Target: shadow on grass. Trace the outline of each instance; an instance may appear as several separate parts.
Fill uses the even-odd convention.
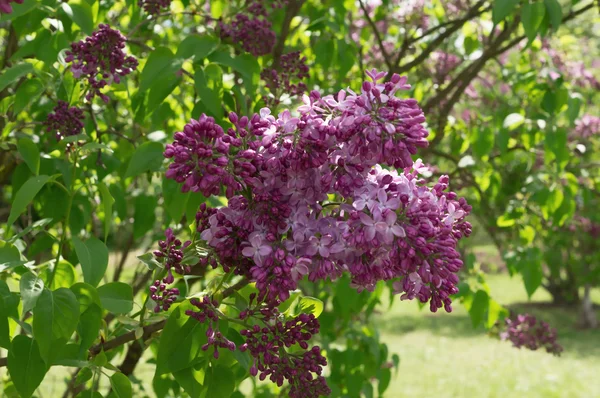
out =
[[[559,342],[564,348],[564,355],[582,358],[600,358],[600,329],[590,330],[583,330],[578,327],[578,308],[565,308],[552,306],[541,303],[519,303],[508,307],[516,313],[530,313],[557,329]],[[465,314],[432,314],[424,311],[420,314],[404,314],[380,318],[377,322],[382,332],[399,336],[415,332],[426,331],[442,337],[451,338],[460,338],[481,337],[486,335],[486,331],[483,327],[473,328],[470,317]],[[600,318],[600,311],[597,316]]]
[[[401,335],[416,331],[422,331],[426,330],[435,334],[446,337],[471,337],[480,335],[486,331],[481,328],[474,329],[470,319],[467,315],[440,313],[442,314],[432,314],[423,310],[423,312],[415,315],[410,314],[406,314],[387,317],[377,322],[381,331],[391,334]]]

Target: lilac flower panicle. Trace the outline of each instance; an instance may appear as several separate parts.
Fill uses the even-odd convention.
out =
[[[260,76],[273,96],[263,98],[267,106],[276,107],[280,102],[280,98],[283,93],[287,94],[291,97],[299,96],[306,92],[307,86],[302,80],[308,78],[309,69],[306,63],[306,57],[302,56],[300,52],[296,51],[283,55],[280,60],[280,71],[274,68],[264,69]]]
[[[172,0],[138,0],[138,6],[143,8],[145,12],[151,15],[155,16],[159,14],[163,11],[165,11],[169,9]]]
[[[113,82],[119,83],[123,77],[129,74],[137,68],[138,62],[133,56],[127,56],[123,51],[127,39],[117,30],[111,28],[105,24],[100,24],[98,30],[84,40],[71,44],[71,50],[67,51],[65,60],[72,63],[71,70],[76,78],[85,77],[90,86],[86,99],[90,102],[97,94],[107,103],[110,98],[99,91]]]
[[[250,306],[238,316],[245,322],[259,318],[263,323],[252,325],[241,334],[247,339],[240,349],[249,351],[255,362],[249,372],[263,380],[268,378],[276,384],[289,383],[291,396],[316,397],[329,391],[321,372],[326,362],[318,347],[309,348],[308,340],[318,332],[318,321],[307,314],[285,322],[277,309],[304,278],[314,282],[349,274],[353,288],[372,291],[379,281],[389,281],[402,300],[418,299],[435,312],[441,308],[452,312],[452,295],[458,292],[458,273],[463,264],[456,246],[459,240],[470,235],[472,227],[465,219],[471,210],[465,199],[450,191],[448,176],[442,176],[431,184],[423,177],[431,174],[431,168],[411,157],[428,144],[424,115],[416,100],[401,98],[398,94],[410,88],[405,77],[395,74],[386,79],[387,74],[374,69],[366,72],[368,78],[358,92],[347,88],[331,96],[312,91],[302,96],[302,104],[293,113],[286,109],[276,116],[266,107],[250,117],[231,113],[229,117],[230,127],[224,129],[206,115],[189,122],[166,148],[164,155],[171,160],[166,176],[182,184],[182,191],[202,192],[205,196],[226,194],[228,205],[218,208],[201,205],[196,216],[197,230],[208,254],[200,263],[239,275],[253,282],[258,292],[252,296]],[[188,314],[204,323],[217,312],[207,302]],[[296,344],[304,350],[301,354],[289,355],[285,348]]]
[[[167,273],[161,280],[156,280],[150,288],[151,299],[156,303],[154,312],[167,311],[176,300],[180,292],[177,288],[166,288],[175,281],[173,272],[183,276],[191,272],[191,267],[182,263],[184,256],[183,250],[191,244],[191,240],[183,243],[175,236],[170,228],[165,231],[166,239],[159,242],[159,249],[153,253],[157,261],[162,263]]]
[[[23,4],[23,0],[0,0],[0,14],[9,14],[13,12],[12,6],[11,3]]]
[[[255,56],[265,55],[271,52],[275,44],[276,38],[275,32],[272,29],[272,25],[269,19],[270,14],[262,1],[255,0],[250,2],[249,5],[245,11],[237,14],[230,23],[218,22],[218,26],[222,39],[229,39],[240,46],[244,50]]]
[[[457,292],[457,273],[463,265],[455,245],[460,239],[470,234],[471,226],[464,219],[471,209],[465,200],[448,191],[449,178],[443,175],[431,189],[419,174],[429,171],[420,161],[414,164],[411,155],[427,144],[423,113],[415,100],[397,98],[397,93],[408,88],[406,78],[395,75],[385,82],[386,73],[370,70],[359,94],[349,89],[323,97],[316,91],[304,96],[296,118],[287,110],[274,117],[266,107],[250,118],[233,114],[229,117],[232,127],[225,131],[211,118],[204,115],[185,126],[184,131],[175,134],[175,142],[166,146],[165,157],[173,159],[166,176],[182,183],[182,191],[200,191],[206,196],[220,194],[223,187],[229,200],[228,206],[217,209],[202,208],[197,216],[198,230],[214,256],[211,264],[247,277],[256,282],[260,300],[272,302],[285,300],[303,277],[313,280],[338,278],[344,272],[350,272],[354,288],[372,290],[379,280],[392,280],[396,291],[402,298],[429,301],[432,312],[442,307],[451,312],[451,295]],[[330,194],[341,196],[344,203],[322,210]],[[399,172],[383,169],[379,164],[400,168]]]
[[[500,335],[501,340],[510,340],[514,346],[518,348],[524,347],[531,350],[536,350],[543,347],[548,352],[558,356],[563,351],[563,347],[557,343],[557,334],[555,329],[550,327],[546,322],[540,321],[534,316],[529,314],[519,314],[518,316],[505,319],[505,325],[506,329]]]
[[[46,121],[44,122],[47,132],[54,132],[57,140],[60,140],[65,137],[80,134],[84,126],[83,120],[85,119],[83,111],[76,107],[70,107],[66,101],[59,100],[56,106],[54,107],[53,112],[48,115]]]

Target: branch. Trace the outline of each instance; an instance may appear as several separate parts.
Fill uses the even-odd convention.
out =
[[[281,33],[275,46],[273,50],[273,68],[278,70],[280,65],[280,59],[283,53],[285,46],[285,42],[290,32],[290,25],[293,18],[295,17],[302,6],[305,0],[297,0],[289,2],[286,11],[282,25]]]
[[[110,340],[93,346],[89,349],[90,356],[95,356],[101,351],[107,351],[118,347],[132,341],[136,340],[135,331],[131,331]],[[166,320],[158,322],[143,327],[143,334],[142,339],[147,340],[155,333],[163,329],[166,324]],[[241,289],[251,282],[247,279],[243,279],[223,291],[222,298],[226,298],[230,296],[236,291]],[[7,358],[3,356],[0,360],[0,367],[3,367],[7,365]]]
[[[370,16],[363,2],[363,0],[359,0],[360,7],[362,10],[368,23],[370,26],[377,40],[380,50],[382,53],[385,63],[389,70],[392,70],[393,68],[389,55],[388,55],[384,45],[383,40],[374,22]]]
[[[466,15],[462,18],[455,21],[455,24],[433,40],[415,59],[403,65],[394,65],[393,67],[389,67],[390,71],[401,74],[411,69],[415,66],[421,63],[438,47],[450,36],[461,28],[464,23],[474,17],[486,11],[489,7],[480,10],[479,8],[484,4],[486,0],[479,0],[474,6],[470,8]]]

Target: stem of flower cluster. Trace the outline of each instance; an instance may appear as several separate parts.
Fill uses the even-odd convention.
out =
[[[75,194],[73,191],[73,187],[75,183],[76,174],[77,166],[77,151],[75,151],[73,166],[68,192],[68,199],[67,210],[64,222],[63,223],[63,229],[62,234],[53,268],[48,281],[48,286],[51,287],[55,276],[62,251],[62,247],[64,246],[67,236],[67,231],[69,227],[69,223],[71,210]]]

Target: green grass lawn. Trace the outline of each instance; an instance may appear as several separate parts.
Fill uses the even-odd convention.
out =
[[[536,305],[549,300],[549,296],[540,289],[529,304],[521,279],[500,275],[488,275],[492,298],[520,312],[529,312],[548,322],[558,330],[560,343],[565,350],[560,358],[544,352],[513,348],[509,342],[503,342],[487,336],[484,329],[473,329],[468,315],[462,306],[457,304],[453,313],[430,314],[427,307],[420,311],[415,303],[396,303],[393,308],[377,318],[383,339],[390,351],[400,354],[401,360],[398,374],[393,380],[386,394],[385,398],[408,397],[545,397],[574,397],[591,398],[600,397],[600,330],[590,331],[577,330],[577,311],[573,310]],[[600,291],[594,291],[595,303],[600,302]]]

